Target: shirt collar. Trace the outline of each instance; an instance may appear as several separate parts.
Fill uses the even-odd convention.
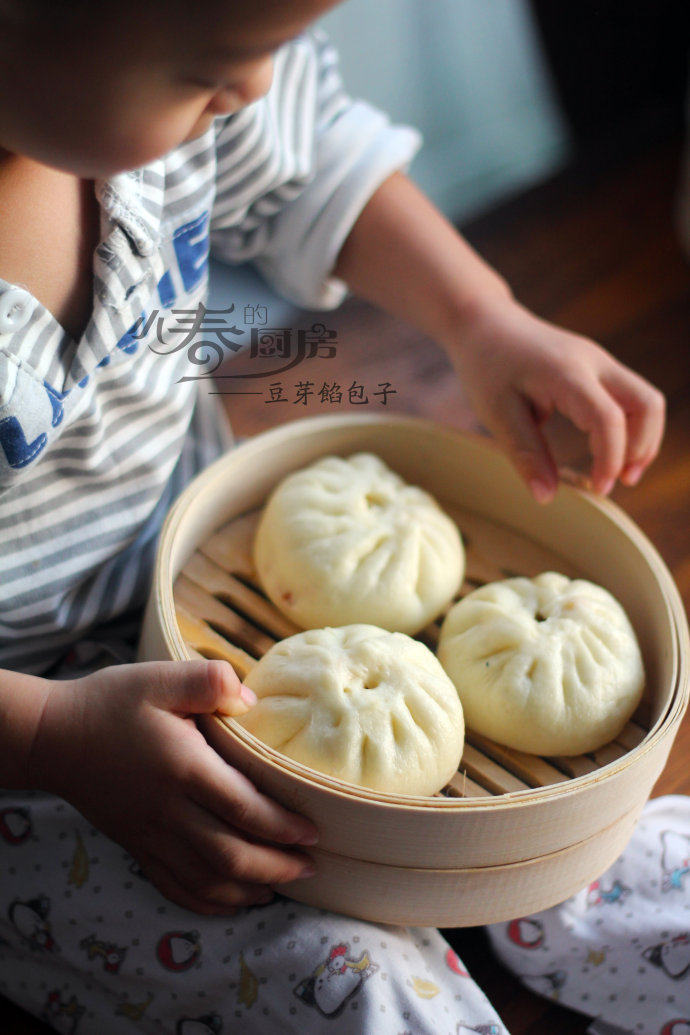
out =
[[[161,237],[160,229],[163,209],[165,186],[165,163],[162,157],[139,169],[118,173],[107,179],[95,180],[96,195],[103,209],[111,220],[121,226],[137,253],[142,256],[148,256],[155,252],[159,245]]]

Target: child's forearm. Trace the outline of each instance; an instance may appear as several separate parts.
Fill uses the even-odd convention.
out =
[[[32,786],[29,770],[31,751],[46,701],[50,691],[50,682],[40,677],[0,669],[0,787],[11,789],[28,788]]]
[[[498,298],[510,298],[509,285],[470,246],[416,186],[403,173],[395,173],[385,181],[368,202],[346,240],[338,257],[335,272],[354,292],[393,314],[402,317],[444,345],[456,346],[463,327],[472,323],[480,311]]]
[[[658,452],[664,430],[664,398],[658,390],[616,360],[597,343],[542,320],[517,303],[504,280],[481,259],[415,186],[398,172],[386,180],[364,208],[342,248],[334,271],[357,293],[412,323],[444,346],[462,382],[476,417],[509,455],[539,502],[548,502],[558,487],[559,469],[543,428],[552,414],[559,415],[587,436],[591,458],[590,482],[595,491],[607,494],[618,477],[627,485],[634,485]]]

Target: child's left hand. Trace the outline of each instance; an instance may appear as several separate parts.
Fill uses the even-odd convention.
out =
[[[539,502],[548,502],[557,490],[559,474],[541,427],[550,415],[558,412],[588,436],[592,461],[590,482],[594,491],[607,495],[618,478],[625,485],[634,486],[659,451],[665,424],[665,400],[662,393],[638,374],[634,373],[594,342],[543,321],[509,297],[493,297],[491,305],[473,313],[467,324],[458,329],[457,341],[445,344],[477,417],[503,447]]]

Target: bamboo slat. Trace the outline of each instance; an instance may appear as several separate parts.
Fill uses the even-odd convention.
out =
[[[468,731],[467,740],[477,751],[499,763],[507,770],[522,780],[530,787],[546,786],[567,780],[567,776],[538,756],[525,753],[499,745],[480,734],[473,731]]]
[[[461,765],[459,771],[453,776],[444,790],[450,796],[466,798],[475,797],[487,797],[491,796],[491,791],[480,784],[471,779]]]
[[[235,518],[220,531],[201,544],[202,552],[226,571],[242,576],[251,581],[257,579],[252,557],[252,546],[260,510],[255,510]]]
[[[642,726],[631,720],[626,725],[616,738],[616,741],[628,750],[632,750],[640,744],[646,736],[648,731]]]
[[[194,656],[198,658],[225,660],[232,665],[240,679],[243,679],[256,662],[256,659],[213,630],[207,623],[186,611],[176,595],[176,614],[181,633]]]
[[[250,653],[255,653],[258,658],[277,642],[255,626],[190,579],[183,572],[175,582],[175,597],[187,611],[203,619],[221,635],[240,645]]]
[[[184,568],[184,575],[205,591],[223,602],[231,604],[246,615],[248,621],[253,622],[258,629],[264,628],[274,638],[286,638],[300,631],[300,628],[288,619],[263,595],[237,579],[229,570],[225,570],[198,551],[190,560]]]
[[[495,794],[504,794],[528,789],[528,785],[501,766],[474,748],[466,743],[462,758],[462,765],[470,777]]]
[[[567,774],[570,778],[575,778],[588,775],[596,771],[599,767],[596,761],[592,758],[585,755],[569,757],[560,756],[551,758],[546,760],[556,768]]]
[[[626,749],[620,744],[614,741],[592,753],[591,756],[598,766],[604,766],[619,759],[626,753]]]

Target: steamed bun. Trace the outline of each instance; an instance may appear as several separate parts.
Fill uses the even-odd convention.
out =
[[[519,577],[487,585],[471,593],[450,609],[442,625],[437,655],[458,690],[468,727],[505,746],[540,755],[573,755],[597,749],[617,736],[639,703],[644,683],[643,665],[635,633],[622,607],[608,591],[590,582],[549,572],[533,578]]]
[[[428,493],[403,481],[376,456],[360,452],[346,459],[330,456],[288,476],[275,489],[262,513],[254,544],[254,560],[264,590],[277,607],[302,628],[368,623],[390,630],[414,634],[430,622],[449,604],[461,584],[464,570],[464,552],[458,528]]]
[[[235,720],[268,745],[299,762],[342,780],[383,792],[429,795],[438,792],[457,770],[464,744],[463,715],[457,692],[435,656],[423,644],[403,634],[387,632],[373,626],[360,624],[337,628],[326,628],[298,633],[274,645],[243,680],[259,698],[257,705]]]

